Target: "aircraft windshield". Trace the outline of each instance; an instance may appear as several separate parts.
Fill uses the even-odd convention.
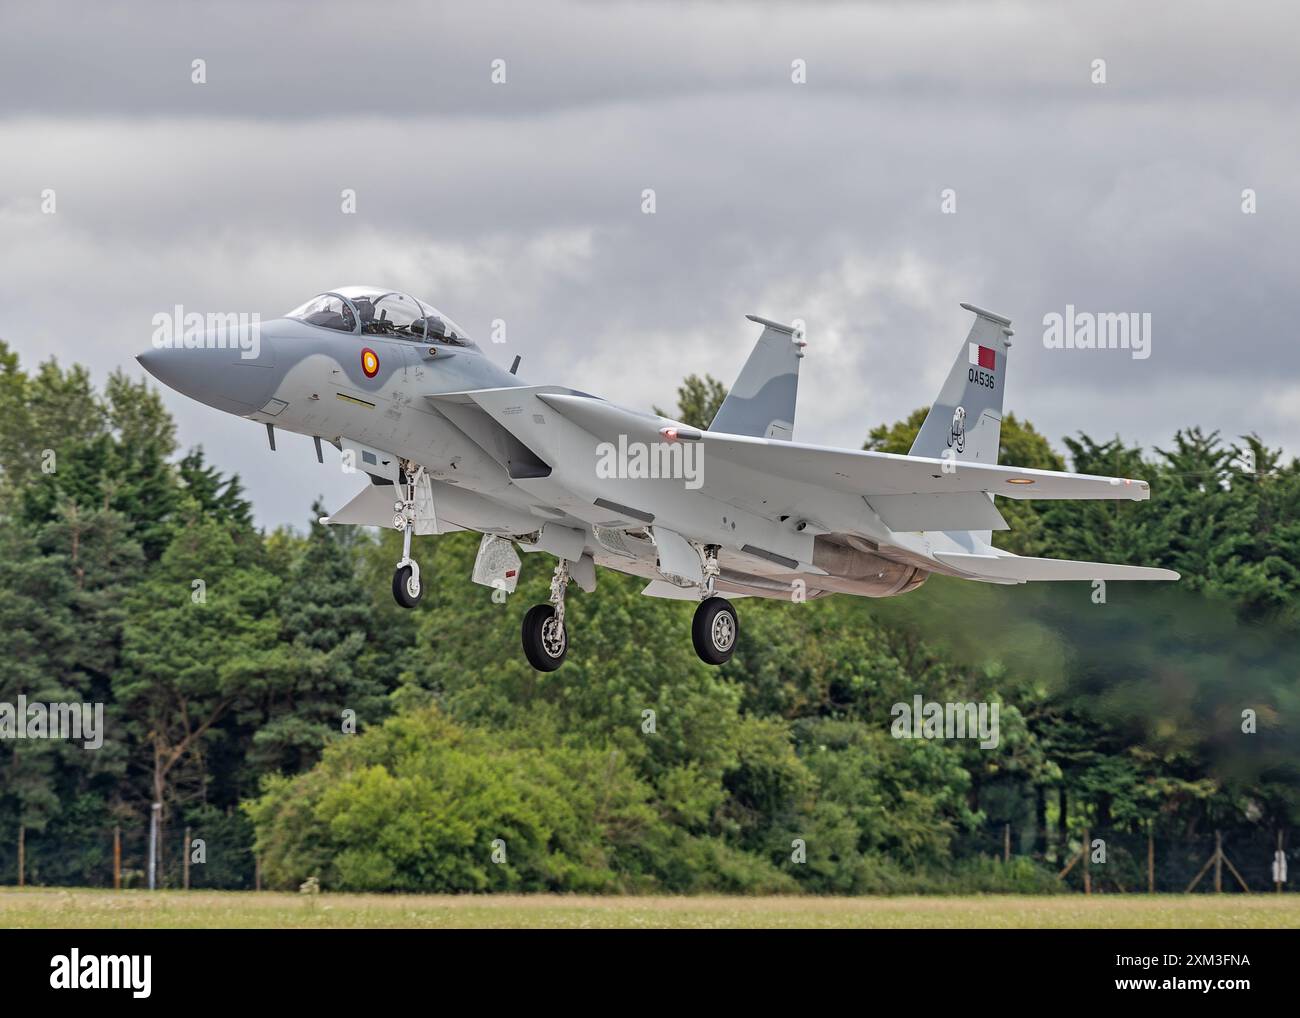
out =
[[[323,294],[312,299],[288,313],[286,317],[298,319],[312,325],[347,332],[355,332],[356,320],[352,307],[339,296],[332,294]]]
[[[431,305],[398,291],[356,286],[343,288],[316,297],[290,312],[286,317],[298,319],[316,326],[365,335],[386,335],[428,342],[477,348],[463,329]]]

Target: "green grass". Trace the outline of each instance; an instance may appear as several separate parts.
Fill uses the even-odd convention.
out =
[[[1006,928],[1073,927],[1124,928],[1300,928],[1300,895],[1103,895],[919,897],[610,897],[523,895],[484,896],[254,893],[250,892],[109,891],[88,889],[0,888],[0,928],[280,928]]]

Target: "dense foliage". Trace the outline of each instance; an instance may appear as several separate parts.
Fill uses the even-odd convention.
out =
[[[111,828],[124,829],[128,869],[139,871],[150,802],[164,803],[164,881],[179,881],[182,827],[208,846],[192,877],[199,886],[251,886],[256,855],[267,884],[379,890],[870,891],[1045,888],[1087,824],[1120,832],[1274,832],[1298,819],[1300,468],[1248,438],[1240,448],[1190,426],[1155,453],[1080,435],[1064,443],[1074,469],[1150,478],[1150,504],[1000,503],[1013,528],[998,539],[1023,553],[1168,565],[1185,575],[1176,588],[1111,585],[1102,602],[1088,584],[1002,588],[934,579],[916,592],[887,602],[838,597],[801,604],[742,601],[743,638],[734,661],[719,670],[700,664],[689,645],[690,605],[641,598],[642,582],[602,571],[596,594],[569,594],[570,661],[552,675],[531,671],[517,647],[520,616],[545,596],[552,560],[527,555],[520,590],[506,601],[468,581],[478,539],[465,533],[416,542],[425,571],[438,579],[414,613],[396,607],[388,590],[397,537],[325,527],[258,533],[237,479],[214,470],[200,449],[178,459],[173,426],[154,391],[115,373],[99,393],[84,370],[48,362],[29,375],[0,343],[0,700],[103,702],[108,730],[101,750],[52,739],[0,742],[0,880],[13,881],[21,830],[29,882],[106,883]],[[919,694],[932,701],[998,701],[1000,744],[892,738],[891,706]],[[1065,460],[1032,426],[1009,415],[1003,429],[1003,462],[1060,469]],[[681,389],[680,419],[706,425],[724,390],[711,379],[690,378]],[[871,430],[867,447],[905,452],[924,413]],[[1014,832],[1016,859],[997,862],[1005,824]],[[1245,448],[1255,455],[1254,474],[1236,463]],[[1243,711],[1255,712],[1256,732],[1243,732]]]

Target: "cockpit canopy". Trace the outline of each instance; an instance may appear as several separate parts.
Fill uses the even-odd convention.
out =
[[[431,305],[398,291],[366,286],[351,286],[320,294],[291,311],[286,316],[316,326],[359,335],[377,335],[477,348],[462,328]]]

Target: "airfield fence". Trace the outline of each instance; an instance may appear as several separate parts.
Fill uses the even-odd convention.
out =
[[[1273,862],[1278,846],[1277,830],[1236,828],[1218,837],[1214,831],[1182,834],[1101,828],[1087,830],[1087,866],[1083,859],[1084,830],[1073,830],[1063,844],[1054,831],[1045,839],[1032,829],[1006,824],[990,824],[954,838],[952,854],[955,861],[981,856],[994,860],[1031,860],[1045,872],[1056,876],[1062,892],[1115,893],[1184,893],[1200,874],[1193,893],[1243,893],[1242,882],[1251,893],[1274,893]],[[50,886],[114,886],[114,835],[120,839],[120,879],[122,888],[147,888],[149,832],[147,821],[124,817],[114,822],[60,824],[41,831],[26,829],[23,835],[24,884]],[[257,884],[257,865],[251,845],[251,829],[242,814],[211,812],[189,825],[191,839],[202,839],[204,860],[189,866],[189,887],[196,889],[253,889]],[[163,828],[157,887],[176,888],[184,886],[185,824],[180,819]],[[8,822],[0,824],[0,885],[18,884],[18,831]],[[1282,839],[1289,870],[1300,874],[1300,851],[1287,833]],[[1222,846],[1222,862],[1215,862],[1216,847]],[[1293,889],[1297,876],[1282,887]]]
[[[46,830],[26,829],[21,836],[25,885],[115,887],[115,869],[123,889],[148,887],[149,823],[124,817],[120,822],[52,825]],[[195,889],[253,889],[256,881],[256,867],[247,820],[233,813],[208,816],[203,824],[189,824],[191,853],[201,839],[204,861],[189,865],[189,885]],[[162,827],[156,887],[179,888],[185,884],[186,824],[181,820]],[[0,886],[19,884],[19,835],[12,825],[0,823]],[[115,837],[120,848],[120,866],[115,866]]]
[[[1242,881],[1251,893],[1275,892],[1273,863],[1278,849],[1278,831],[1261,828],[1183,833],[1132,831],[1112,827],[1072,830],[1064,845],[1054,831],[1045,839],[1031,827],[1026,829],[1010,824],[992,824],[954,840],[954,855],[959,858],[977,855],[996,859],[1028,857],[1057,873],[1064,889],[1084,892],[1086,882],[1091,893],[1185,893],[1196,880],[1195,893],[1214,892],[1217,883],[1224,893],[1243,893]],[[1300,849],[1284,831],[1281,843],[1289,871],[1300,874]],[[1086,868],[1082,856],[1085,834],[1089,848]],[[1215,854],[1221,847],[1223,860],[1216,865]],[[1282,886],[1284,891],[1292,886],[1298,875]]]

